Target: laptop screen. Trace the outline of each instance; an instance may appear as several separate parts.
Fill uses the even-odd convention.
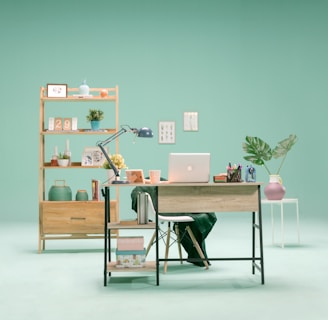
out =
[[[210,176],[210,153],[169,153],[169,159],[168,178],[169,182],[209,182]]]

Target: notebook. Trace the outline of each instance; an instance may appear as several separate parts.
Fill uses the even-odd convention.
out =
[[[169,182],[188,182],[209,182],[210,176],[210,153],[169,153],[169,159],[168,178]]]

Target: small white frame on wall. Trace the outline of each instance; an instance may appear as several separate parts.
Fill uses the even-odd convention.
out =
[[[198,112],[184,112],[184,131],[198,131]]]
[[[175,144],[175,138],[176,134],[175,129],[175,121],[159,121],[158,128],[158,140],[159,144]]]

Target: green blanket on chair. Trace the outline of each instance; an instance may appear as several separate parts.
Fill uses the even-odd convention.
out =
[[[179,223],[179,230],[180,234],[183,234],[187,225],[189,225],[206,258],[207,258],[205,240],[207,236],[212,229],[217,220],[215,213],[176,213],[175,215],[187,214],[187,215],[192,217],[195,221],[188,223]],[[137,197],[139,192],[145,192],[149,193],[152,199],[155,210],[157,211],[158,206],[157,203],[156,191],[155,187],[145,186],[138,186],[132,190],[131,194],[132,202],[132,209],[137,213]],[[203,261],[197,261],[192,259],[200,258],[196,250],[193,245],[188,233],[187,233],[182,239],[181,243],[184,248],[188,254],[188,261],[196,265],[200,266],[204,266]],[[161,212],[161,216],[166,214]]]

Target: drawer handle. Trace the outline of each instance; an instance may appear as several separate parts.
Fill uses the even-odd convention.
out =
[[[71,217],[71,220],[86,220],[86,218],[75,217]]]

